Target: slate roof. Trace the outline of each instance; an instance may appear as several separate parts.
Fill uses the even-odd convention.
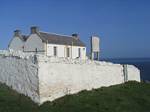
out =
[[[81,46],[85,46],[85,45],[81,40],[71,36],[60,35],[56,34],[52,34],[43,32],[39,32],[39,35],[43,42],[46,42],[54,44],[65,45]]]

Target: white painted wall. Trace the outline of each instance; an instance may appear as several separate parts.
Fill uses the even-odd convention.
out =
[[[38,61],[39,67],[39,87],[40,103],[42,103],[46,101],[52,101],[63,96],[67,94],[71,94],[76,93],[82,90],[90,90],[93,88],[99,88],[103,86],[108,86],[117,84],[124,83],[123,65],[117,64],[102,62],[86,60],[65,60],[64,58],[60,59],[54,58],[48,58],[38,57],[39,63]],[[128,66],[128,81],[131,80],[140,81],[140,73],[138,69],[136,67],[132,66]]]
[[[139,81],[140,83],[140,78],[141,80],[139,73],[140,75],[140,70],[135,67],[136,66],[131,65],[127,65],[127,69],[128,77],[128,81],[132,80]],[[131,74],[132,74],[132,75],[131,76]]]
[[[18,50],[23,51],[24,42],[18,37],[12,37],[14,38],[10,41],[9,46],[8,48],[11,49],[18,51]]]
[[[37,63],[35,63],[34,58],[34,56],[28,54],[28,55],[24,53],[13,51],[0,51],[0,82],[4,83],[18,92],[30,97],[34,102],[41,104],[46,101],[52,101],[63,96],[67,94],[71,94],[76,93],[82,90],[90,90],[93,88],[99,88],[103,86],[108,86],[117,84],[124,83],[124,81],[123,66],[119,64],[115,64],[106,62],[101,62],[88,60],[76,59],[71,59],[52,57],[48,57],[44,55],[37,55]],[[128,81],[132,80],[139,81],[140,81],[140,72],[136,67],[129,65],[127,67]]]
[[[78,50],[80,47],[81,51],[81,57],[79,58],[84,59],[86,59],[86,47],[77,46],[73,46],[72,49],[72,57],[75,58],[79,57]]]
[[[64,57],[64,49],[65,51],[64,47],[66,46],[62,45],[52,44],[47,44],[47,56],[54,56],[54,47],[57,47],[57,57]]]
[[[67,55],[66,51],[67,52],[66,50],[67,46],[70,50],[70,58],[74,58],[72,59],[78,58],[78,48],[82,49],[81,50],[81,57],[79,58],[84,59],[86,59],[86,47],[76,46],[68,46],[64,45],[52,44],[47,44],[47,54],[46,52],[47,56],[54,56],[54,47],[57,47],[57,57],[67,57],[66,53]]]
[[[0,54],[0,82],[3,83],[4,83],[10,87],[18,92],[30,97],[34,102],[39,103],[40,101],[38,93],[38,76],[37,69],[38,71],[38,66],[34,64],[30,61],[29,60],[21,59],[20,57],[14,56],[7,56]]]
[[[42,103],[48,100],[51,101],[52,101],[57,98],[61,97],[67,94],[71,94],[76,93],[82,90],[86,90],[84,89],[90,90],[93,88],[98,88],[104,86],[108,86],[123,83],[123,74],[122,69],[123,69],[121,65],[112,65],[110,66],[106,64],[107,65],[101,65],[97,66],[96,64],[76,64],[56,63],[50,63],[40,62],[39,65],[40,66],[39,73],[39,83],[40,99],[40,103]]]
[[[74,58],[73,59],[78,57],[78,48],[82,49],[81,50],[81,57],[79,58],[84,59],[86,59],[86,47],[78,46],[71,46],[61,45],[55,44],[43,43],[39,36],[36,34],[31,34],[25,43],[24,50],[26,52],[32,52],[32,51],[34,52],[37,47],[37,51],[46,51],[44,52],[40,52],[47,55],[48,56],[54,56],[54,47],[57,47],[57,57],[67,57],[66,54],[66,48],[68,47],[70,50],[70,58]]]
[[[45,51],[45,45],[42,41],[40,37],[36,34],[31,34],[28,38],[26,42],[25,43],[24,51],[27,52],[29,52],[36,51],[36,47],[37,49],[37,51],[41,51]],[[42,53],[43,53],[44,52],[42,52]]]

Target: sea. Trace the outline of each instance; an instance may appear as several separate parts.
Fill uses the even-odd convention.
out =
[[[102,59],[102,61],[107,61],[115,63],[126,64],[130,64],[135,65],[139,70],[140,68],[140,74],[142,82],[143,81],[150,82],[150,58],[116,58],[114,59]]]

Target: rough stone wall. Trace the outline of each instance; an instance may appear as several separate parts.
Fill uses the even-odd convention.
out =
[[[39,104],[41,104],[46,101],[52,101],[67,94],[71,94],[76,93],[82,90],[90,90],[93,88],[99,88],[103,86],[108,86],[117,84],[124,83],[124,69],[122,65],[105,62],[101,62],[88,60],[72,59],[63,58],[49,57],[43,55],[39,55],[35,56],[31,54],[26,54],[21,52],[5,51],[0,51],[0,83],[4,83],[10,87],[18,92],[30,97],[33,101]],[[127,65],[127,81],[131,80],[140,81],[140,71],[135,67],[131,65]]]
[[[63,59],[48,58],[38,57],[39,73],[39,87],[40,103],[42,103],[46,101],[52,101],[67,94],[71,94],[76,93],[82,90],[90,90],[93,88],[98,88],[104,86],[108,86],[117,84],[124,83],[124,77],[123,66],[119,64],[117,64],[102,62],[86,60],[87,61],[79,60],[68,60],[61,58]],[[129,66],[127,67],[129,76],[128,81],[133,80],[140,81],[139,75],[139,70],[133,66]]]
[[[3,83],[4,83],[10,87],[18,92],[30,97],[33,101],[39,103],[38,86],[38,66],[32,63],[32,61],[25,59],[22,58],[17,56],[8,56],[1,54],[0,57],[0,82]]]
[[[8,48],[9,46],[9,49],[19,50],[23,51],[24,42],[18,37],[13,37],[11,41],[10,42]]]
[[[140,70],[135,67],[136,66],[131,65],[127,65],[127,77],[128,81],[132,80],[139,81],[139,83],[141,78],[140,77]]]

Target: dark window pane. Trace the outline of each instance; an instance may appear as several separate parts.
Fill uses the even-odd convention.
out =
[[[67,57],[70,57],[70,51],[69,53],[70,49],[68,47],[67,49],[67,53],[66,51]]]
[[[81,57],[81,50],[82,49],[78,48],[78,57]]]
[[[54,56],[57,56],[57,47],[54,47]]]

